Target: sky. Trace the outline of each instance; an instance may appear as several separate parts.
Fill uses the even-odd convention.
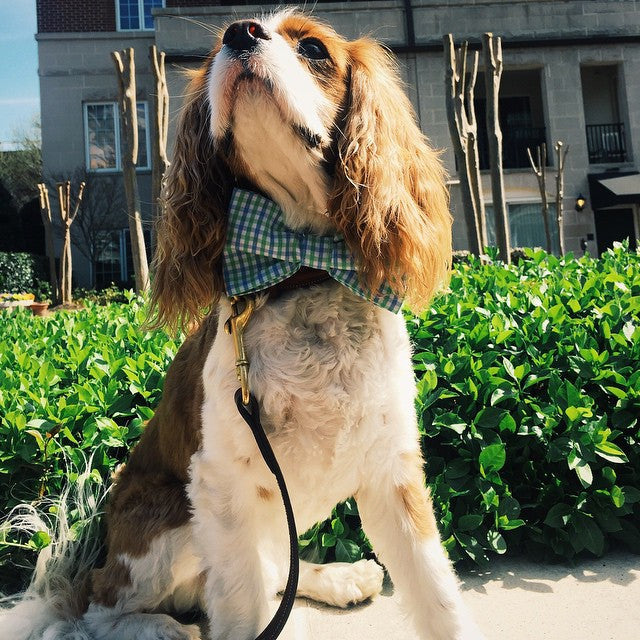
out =
[[[39,116],[40,107],[37,50],[35,35],[37,29],[36,16],[36,0],[0,0],[0,143],[15,141],[15,133],[20,130],[28,131],[34,118]]]

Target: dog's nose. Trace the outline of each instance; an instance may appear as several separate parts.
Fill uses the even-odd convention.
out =
[[[256,47],[260,40],[268,40],[271,38],[260,23],[256,21],[241,21],[230,24],[223,37],[223,44],[238,52],[251,51]]]

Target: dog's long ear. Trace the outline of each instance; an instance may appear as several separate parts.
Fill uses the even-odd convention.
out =
[[[223,282],[221,272],[221,259],[226,234],[226,205],[229,197],[230,183],[228,168],[214,147],[210,130],[210,111],[207,97],[206,66],[194,75],[187,89],[187,97],[177,125],[173,158],[165,180],[163,210],[157,223],[157,241],[154,261],[155,271],[152,286],[152,301],[156,307],[155,325],[166,325],[172,328],[182,325],[192,325],[199,322],[207,308],[216,302],[223,291]]]
[[[408,303],[415,308],[423,307],[447,277],[451,256],[451,219],[444,171],[437,153],[431,149],[416,123],[413,109],[404,91],[395,65],[387,51],[371,40],[362,39],[352,42],[349,88],[344,118],[338,134],[338,155],[335,172],[335,182],[328,210],[338,225],[351,249],[360,260],[362,279],[375,292],[385,279],[399,293],[406,295]]]

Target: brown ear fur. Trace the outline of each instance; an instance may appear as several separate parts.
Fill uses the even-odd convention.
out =
[[[152,302],[156,307],[155,326],[166,325],[174,329],[181,325],[192,326],[200,322],[206,310],[217,301],[224,289],[221,271],[221,259],[226,234],[226,209],[230,188],[229,171],[214,147],[210,130],[210,115],[206,92],[208,64],[194,75],[187,89],[187,97],[177,126],[173,159],[165,180],[163,210],[157,223],[157,242],[154,260],[155,274],[152,284]]]
[[[370,39],[360,39],[351,44],[350,86],[346,114],[338,144],[335,184],[329,206],[330,215],[334,218],[351,249],[360,260],[363,282],[375,292],[386,279],[397,292],[407,296],[407,302],[416,309],[427,304],[435,291],[447,278],[451,255],[451,219],[444,171],[436,152],[432,150],[416,124],[413,109],[402,88],[398,73],[389,53]]]

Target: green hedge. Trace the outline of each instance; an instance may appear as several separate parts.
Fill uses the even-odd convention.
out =
[[[415,349],[419,412],[427,476],[439,515],[445,544],[452,558],[482,562],[495,553],[523,551],[566,559],[585,551],[598,555],[621,542],[640,552],[640,449],[637,417],[640,413],[640,255],[619,248],[600,259],[566,257],[562,260],[538,251],[511,268],[469,260],[456,266],[448,293],[439,297],[422,317],[406,316]],[[37,319],[26,312],[0,313],[0,510],[4,513],[15,504],[58,493],[70,478],[66,472],[68,461],[82,465],[82,454],[93,454],[94,480],[101,483],[127,454],[159,400],[162,377],[179,345],[163,333],[142,331],[144,311],[132,295],[128,304],[113,304]],[[366,540],[358,527],[357,508],[352,500],[338,507],[332,519],[313,528],[301,538],[302,554],[315,560],[354,560],[369,552]],[[0,529],[0,565],[24,560],[30,549],[43,545],[43,538],[16,541]]]
[[[622,542],[640,552],[640,452],[638,424],[640,409],[640,256],[620,247],[597,260],[587,257],[558,259],[541,251],[528,253],[530,258],[507,270],[473,262],[459,266],[451,282],[451,294],[442,297],[420,318],[407,318],[416,347],[415,362],[419,378],[419,408],[428,476],[440,514],[445,545],[454,559],[466,556],[481,563],[493,552],[524,550],[532,554],[568,558],[585,550],[597,555]]]
[[[22,253],[0,252],[0,292],[16,293],[31,292],[37,287],[38,280],[44,278],[42,257],[27,253]]]

